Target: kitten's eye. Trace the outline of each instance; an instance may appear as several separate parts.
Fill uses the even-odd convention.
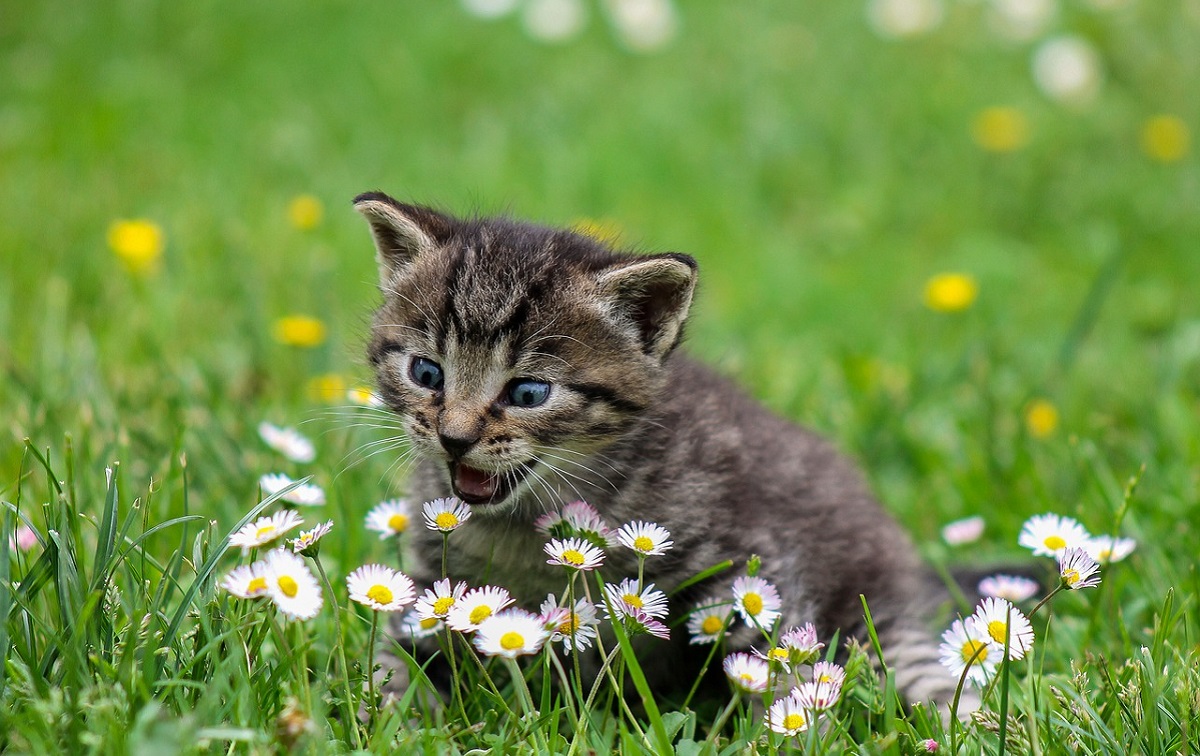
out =
[[[546,401],[550,393],[550,384],[544,382],[526,379],[520,379],[510,383],[507,393],[507,400],[513,406],[526,408],[539,406]]]
[[[423,357],[414,357],[411,364],[410,371],[411,376],[415,382],[424,387],[437,391],[443,389],[444,379],[443,369],[436,363]]]

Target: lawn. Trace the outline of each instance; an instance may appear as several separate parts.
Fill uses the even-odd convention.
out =
[[[0,649],[0,750],[17,753],[534,751],[920,753],[933,738],[942,753],[1195,753],[1200,751],[1200,551],[1200,5],[1194,0],[876,0],[677,4],[658,36],[621,27],[618,0],[529,0],[497,19],[478,15],[505,3],[64,2],[48,0],[0,9]],[[401,568],[394,544],[363,527],[371,508],[406,491],[378,416],[347,398],[370,383],[363,353],[368,315],[379,300],[370,237],[350,198],[373,188],[459,213],[503,213],[615,237],[633,250],[684,250],[699,259],[702,280],[684,348],[730,374],[776,411],[816,428],[860,460],[874,488],[933,565],[1048,564],[1016,543],[1027,518],[1050,511],[1138,542],[1126,560],[1104,566],[1099,587],[1062,593],[1032,618],[1037,639],[1030,655],[1001,667],[982,715],[952,729],[927,712],[906,712],[855,652],[845,692],[822,726],[793,737],[774,734],[742,694],[706,707],[639,696],[622,707],[604,680],[590,706],[565,691],[546,653],[529,666],[530,700],[498,661],[460,669],[468,691],[461,707],[390,706],[359,724],[347,712],[372,709],[364,689],[374,614],[347,598],[345,575],[371,561]],[[258,489],[262,474],[310,475],[328,502],[298,509],[307,526],[334,521],[318,557],[332,587],[313,620],[289,621],[218,586],[244,559],[228,538],[242,523],[280,507]],[[297,428],[316,444],[315,462],[290,462],[260,439],[261,421]],[[945,523],[977,514],[987,524],[979,542],[953,546],[940,534]],[[617,666],[636,680],[636,658],[622,653]]]

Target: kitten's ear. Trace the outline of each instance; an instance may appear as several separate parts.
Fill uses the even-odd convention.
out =
[[[599,290],[617,313],[629,319],[639,328],[645,352],[660,359],[666,356],[678,342],[690,307],[695,286],[697,265],[694,258],[676,252],[648,257],[634,258],[604,270],[598,278]]]
[[[453,231],[453,219],[428,208],[404,204],[383,193],[369,192],[360,195],[354,199],[354,208],[366,218],[370,225],[376,248],[381,286],[386,287],[396,273],[404,269],[419,255],[434,249],[439,241],[444,241]]]

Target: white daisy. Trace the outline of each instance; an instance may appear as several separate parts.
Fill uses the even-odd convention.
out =
[[[943,642],[940,646],[941,661],[955,677],[960,677],[969,664],[967,680],[981,687],[995,669],[1001,654],[995,651],[986,629],[980,629],[971,617],[965,620],[955,620],[942,636]]]
[[[972,616],[979,628],[985,631],[1002,655],[1006,636],[1008,636],[1009,658],[1015,660],[1021,659],[1032,647],[1034,640],[1034,631],[1027,617],[1009,602],[999,598],[984,598]]]
[[[1034,555],[1045,556],[1055,556],[1065,549],[1082,547],[1090,537],[1086,529],[1074,519],[1053,514],[1044,514],[1031,517],[1024,525],[1018,540],[1020,545],[1033,550]]]
[[[334,522],[330,520],[309,530],[300,532],[297,537],[290,540],[294,553],[303,554],[307,556],[315,556],[317,552],[319,541],[333,529]]]
[[[949,522],[943,527],[941,532],[943,540],[950,545],[963,545],[975,542],[981,538],[985,528],[985,522],[983,516],[973,516]]]
[[[403,615],[400,622],[400,631],[403,636],[414,641],[435,635],[444,627],[443,621],[435,617],[422,618],[415,610],[410,610]]]
[[[626,608],[621,615],[621,621],[627,632],[632,635],[643,634],[648,634],[663,640],[670,640],[669,628],[664,623],[650,616],[640,609]]]
[[[540,617],[520,609],[511,609],[487,618],[480,623],[474,641],[476,648],[485,656],[502,656],[512,659],[518,656],[537,653],[551,634],[543,627]]]
[[[661,555],[671,548],[673,543],[667,530],[654,523],[635,521],[621,526],[616,533],[616,538],[620,544],[635,551],[642,556]]]
[[[978,590],[981,595],[1005,599],[1014,603],[1027,600],[1031,598],[1038,593],[1040,587],[1037,581],[1023,577],[999,574],[983,578],[978,585]]]
[[[735,580],[732,588],[734,599],[734,607],[748,625],[760,627],[763,631],[770,631],[779,617],[782,604],[776,588],[765,580],[759,577],[742,576]]]
[[[351,599],[376,611],[391,612],[399,611],[412,603],[415,597],[414,587],[410,578],[402,573],[385,566],[377,564],[370,564],[358,568],[347,576],[346,581]]]
[[[841,686],[814,680],[801,683],[798,687],[793,690],[793,694],[804,708],[811,712],[820,712],[831,708],[836,704],[841,691]]]
[[[436,499],[423,505],[424,518],[428,529],[447,533],[456,529],[468,520],[472,513],[468,505],[455,497]]]
[[[767,688],[770,678],[770,671],[767,662],[746,653],[739,652],[731,654],[724,659],[723,666],[724,672],[732,684],[742,692],[755,694],[764,692]]]
[[[802,626],[791,628],[780,637],[779,645],[789,650],[789,658],[792,664],[807,664],[816,659],[821,649],[825,647],[825,643],[819,642],[816,629],[813,623],[809,622]]]
[[[367,513],[366,520],[366,528],[379,533],[380,541],[404,532],[408,528],[410,521],[410,507],[409,502],[403,499],[391,499],[382,502]]]
[[[1100,566],[1083,548],[1069,548],[1058,555],[1059,573],[1063,586],[1069,589],[1078,589],[1097,586],[1102,581],[1099,574]]]
[[[426,589],[424,595],[417,599],[414,610],[421,619],[431,619],[444,620],[450,612],[463,597],[467,590],[467,585],[464,581],[451,586],[451,581],[447,578],[435,582],[432,589]]]
[[[821,661],[813,665],[812,674],[812,682],[826,686],[830,686],[839,692],[844,684],[846,673],[844,668],[837,664],[825,661]]]
[[[766,716],[766,724],[773,732],[787,736],[794,736],[808,729],[811,719],[811,714],[793,690],[793,693],[775,702],[768,710]]]
[[[719,638],[729,635],[727,628],[732,610],[728,603],[713,603],[699,606],[692,611],[689,617],[687,626],[691,644],[701,644],[714,642]]]
[[[551,593],[540,607],[541,617],[552,633],[550,638],[551,642],[562,642],[567,653],[588,648],[596,636],[596,628],[599,623],[595,606],[583,598],[577,600],[573,610],[558,606],[556,597]]]
[[[238,567],[231,571],[221,583],[221,587],[235,596],[245,599],[266,596],[268,591],[268,586],[263,573],[265,563],[260,560],[250,565]]]
[[[605,558],[604,551],[582,538],[569,538],[564,540],[555,539],[546,544],[544,548],[545,553],[552,558],[547,560],[548,564],[561,566],[582,571],[592,571],[602,564]]]
[[[291,461],[299,463],[309,463],[315,459],[315,448],[311,441],[294,429],[289,427],[281,427],[263,420],[258,427],[258,432],[262,440],[270,447],[283,455]]]
[[[650,617],[661,619],[668,614],[667,597],[663,592],[656,589],[653,583],[647,585],[639,592],[636,579],[626,579],[617,584],[607,583],[604,587],[604,591],[614,611],[623,615],[630,614],[634,610],[640,610]],[[602,605],[607,614],[608,610],[606,605]]]
[[[300,525],[304,520],[293,510],[282,510],[270,516],[261,518],[252,523],[248,523],[235,533],[230,536],[229,545],[242,547],[244,553],[251,549],[271,542],[279,538],[292,529]]]
[[[320,487],[313,484],[306,483],[297,486],[281,497],[284,500],[302,506],[320,506],[326,503],[325,492]],[[259,485],[266,496],[272,496],[296,482],[284,474],[266,474],[260,477]]]
[[[264,561],[263,575],[267,583],[269,595],[279,610],[290,617],[303,620],[312,618],[320,611],[323,601],[320,586],[302,558],[284,549],[277,549],[268,553]]]
[[[1134,539],[1115,537],[1107,535],[1090,538],[1083,546],[1091,558],[1102,565],[1123,560],[1136,549],[1137,543]]]
[[[469,591],[456,601],[445,620],[450,629],[460,632],[474,632],[483,621],[512,604],[513,600],[506,589],[493,586],[484,586]]]

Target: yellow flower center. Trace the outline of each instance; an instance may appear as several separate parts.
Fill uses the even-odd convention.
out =
[[[387,521],[387,527],[396,532],[401,532],[405,530],[410,519],[404,514],[397,513],[390,516]]]
[[[501,638],[499,642],[501,647],[505,650],[510,651],[521,648],[526,644],[522,635],[514,631],[506,632]]]
[[[741,673],[738,678],[744,683],[745,687],[753,687],[755,684],[755,680],[754,676],[749,673]]]
[[[293,598],[298,594],[299,588],[298,584],[295,579],[288,575],[284,575],[279,577],[277,582],[280,590],[289,598]]]
[[[394,597],[392,591],[386,586],[379,584],[370,586],[365,595],[370,599],[382,605],[386,605],[392,602]]]
[[[577,614],[572,613],[569,618],[558,626],[557,631],[566,635],[574,635],[578,630],[580,622]]]
[[[566,549],[562,555],[562,560],[574,566],[580,566],[584,564],[585,560],[585,556],[580,551],[573,549]]]
[[[1029,432],[1036,438],[1045,438],[1051,435],[1057,428],[1059,424],[1059,413],[1055,406],[1045,399],[1038,399],[1031,402],[1026,409],[1025,420]]]
[[[1067,569],[1063,571],[1061,576],[1063,581],[1069,586],[1073,586],[1080,581],[1081,577],[1078,571],[1074,569]]]
[[[1044,539],[1044,545],[1050,550],[1057,551],[1066,547],[1066,541],[1060,535],[1051,535]]]
[[[435,626],[439,622],[438,618],[434,617],[430,617],[419,621],[420,628],[424,630],[428,630]]]
[[[783,728],[787,730],[796,730],[805,726],[806,721],[803,715],[799,713],[790,713],[783,719]]]
[[[756,616],[763,610],[764,604],[761,595],[754,593],[748,593],[742,598],[743,607],[750,616]]]
[[[644,603],[640,596],[633,594],[627,594],[622,595],[622,600],[627,604],[635,608],[640,609],[644,607]]]
[[[255,536],[256,539],[260,540],[274,532],[276,529],[274,525],[267,525],[257,529]]]
[[[992,620],[987,627],[989,635],[999,644],[1004,644],[1007,632],[1007,627],[1005,622],[998,620]]]
[[[473,624],[478,624],[492,615],[492,609],[486,605],[481,605],[474,608],[469,615],[469,621]]]
[[[451,512],[443,512],[436,515],[435,522],[438,528],[443,529],[453,529],[459,524],[459,518]]]
[[[724,625],[724,621],[719,617],[715,615],[710,615],[703,620],[701,624],[701,631],[707,635],[713,635],[721,631]]]
[[[445,616],[453,606],[455,602],[454,597],[450,596],[437,598],[433,605],[433,613],[438,616]]]
[[[256,577],[251,579],[247,585],[246,592],[249,593],[253,593],[267,590],[268,586],[265,577]]]
[[[936,312],[958,312],[969,308],[976,299],[978,292],[978,285],[973,277],[959,273],[944,273],[933,277],[927,282],[925,292],[925,305]]]
[[[789,653],[788,649],[781,647],[775,647],[769,652],[769,656],[774,660],[784,662],[788,661],[789,657]]]
[[[987,644],[973,639],[969,639],[963,643],[961,650],[961,655],[964,662],[973,663],[982,662],[987,659],[988,651]]]
[[[146,220],[115,221],[110,227],[108,233],[108,244],[133,274],[144,274],[153,272],[157,267],[165,245],[163,232],[159,226]]]
[[[646,552],[652,550],[654,547],[654,543],[652,539],[646,536],[639,536],[633,540],[633,545],[636,550]]]
[[[821,674],[817,679],[817,683],[832,683],[833,679],[830,675],[826,674]]]

